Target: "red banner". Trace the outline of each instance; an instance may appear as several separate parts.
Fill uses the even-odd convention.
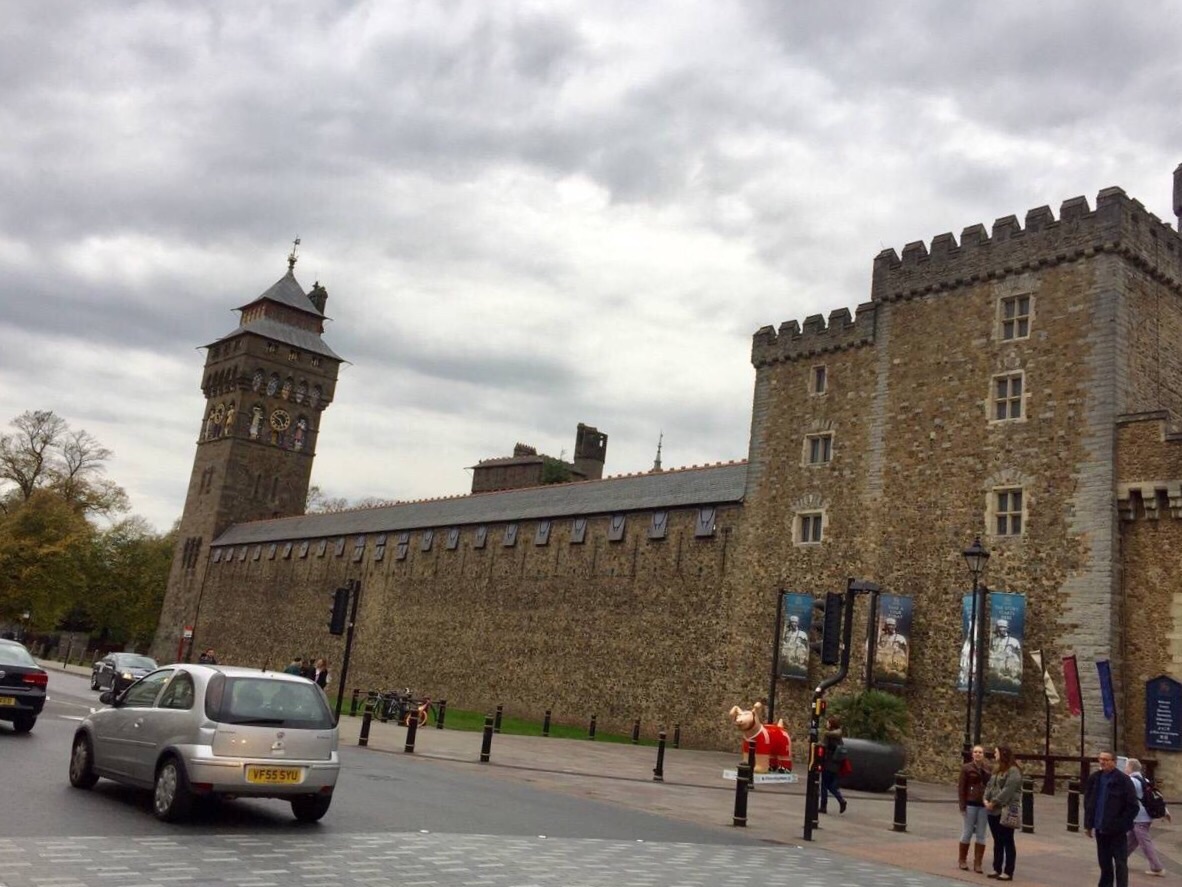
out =
[[[1063,668],[1068,710],[1071,715],[1079,716],[1082,711],[1082,700],[1077,663],[1075,655],[1063,656]]]

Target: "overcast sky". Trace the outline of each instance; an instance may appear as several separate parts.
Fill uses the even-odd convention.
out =
[[[607,473],[648,470],[663,431],[665,467],[745,458],[754,374],[748,358],[755,329],[867,301],[872,259],[881,250],[1050,204],[1117,185],[1171,222],[1171,173],[1182,157],[1182,6],[1175,2],[808,3],[791,0],[640,2],[75,2],[0,0],[0,425],[28,409],[51,409],[115,451],[108,473],[130,493],[133,510],[164,531],[181,513],[203,408],[200,347],[233,330],[241,307],[282,277],[293,238],[303,239],[296,277],[307,290],[317,279],[329,290],[327,343],[349,361],[323,421],[313,479],[331,496],[403,499],[467,493],[476,460],[510,453],[518,440],[569,457],[579,420],[608,432]]]

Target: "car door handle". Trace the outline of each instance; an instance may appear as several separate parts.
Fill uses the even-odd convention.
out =
[[[143,724],[143,718],[140,718],[133,722],[133,727],[140,728]]]

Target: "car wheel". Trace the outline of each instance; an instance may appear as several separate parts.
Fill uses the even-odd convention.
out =
[[[75,736],[72,748],[69,769],[69,777],[71,785],[80,789],[89,789],[93,787],[98,778],[93,769],[93,753],[90,738],[84,733],[80,733]]]
[[[330,806],[332,798],[332,794],[317,794],[296,797],[291,800],[291,805],[294,817],[301,822],[315,822],[321,819],[327,812]]]
[[[96,673],[92,672],[90,688],[93,690],[99,690],[99,684]]]
[[[186,817],[190,812],[193,801],[193,796],[188,786],[187,777],[178,759],[170,756],[162,761],[157,770],[154,787],[153,804],[153,811],[157,818],[167,822],[174,822]]]
[[[24,734],[31,731],[36,721],[36,715],[21,714],[16,716],[13,722],[13,728],[15,733],[20,734]]]

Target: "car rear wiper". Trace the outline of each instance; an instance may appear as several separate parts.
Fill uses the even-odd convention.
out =
[[[279,726],[285,724],[287,719],[279,718],[256,718],[254,719],[235,720],[228,723],[235,725],[264,726]]]

